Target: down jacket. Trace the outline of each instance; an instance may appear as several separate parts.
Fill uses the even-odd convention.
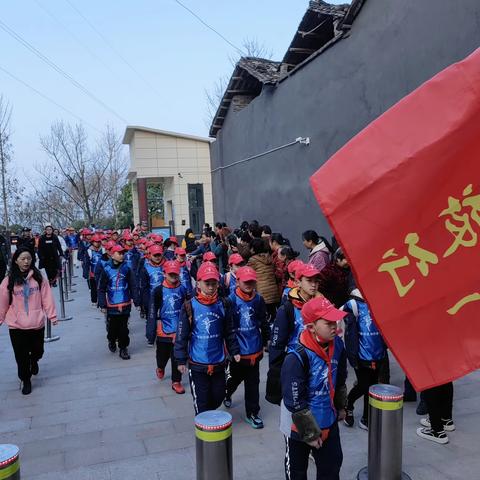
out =
[[[257,292],[263,297],[266,304],[276,304],[280,303],[280,293],[279,288],[275,274],[275,266],[272,257],[267,253],[262,253],[251,256],[248,262],[248,266],[252,267],[257,272]]]

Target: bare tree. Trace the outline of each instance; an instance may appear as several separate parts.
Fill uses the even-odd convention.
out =
[[[223,76],[217,80],[211,89],[206,89],[205,92],[207,108],[205,124],[210,127],[229,82],[229,77]],[[243,57],[252,57],[268,59],[269,60],[273,58],[273,51],[269,49],[255,38],[246,38],[242,43],[242,47]],[[237,54],[228,57],[232,66],[235,67],[241,57]]]
[[[70,222],[76,219],[77,211],[81,212],[85,221],[89,223],[94,223],[99,219],[114,213],[115,206],[121,187],[125,180],[126,168],[126,161],[122,155],[120,139],[111,128],[107,127],[106,132],[99,141],[94,152],[89,146],[86,132],[81,125],[72,126],[63,122],[59,122],[52,125],[50,134],[41,138],[41,144],[49,159],[41,165],[36,166],[36,171],[40,176],[42,182],[31,182],[39,196],[52,212]]]
[[[0,97],[0,160],[1,192],[3,211],[3,220],[5,228],[8,232],[9,228],[9,223],[8,200],[11,193],[14,180],[9,176],[8,167],[12,157],[11,130],[10,128],[12,109],[11,105],[4,98],[2,94]]]

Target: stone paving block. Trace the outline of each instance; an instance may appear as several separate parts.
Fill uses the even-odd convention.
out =
[[[15,432],[25,430],[30,428],[31,422],[31,417],[25,417],[25,418],[9,420],[0,420],[0,435],[8,432]]]
[[[82,449],[74,449],[65,453],[65,466],[67,470],[82,466],[95,465],[101,463],[111,462],[115,460],[121,460],[126,458],[145,455],[147,453],[144,445],[142,441],[130,441],[128,442],[122,442],[114,444],[107,444],[97,447]]]
[[[21,454],[21,472],[22,478],[27,478],[36,476],[41,474],[59,472],[65,469],[65,454],[62,452],[52,454],[47,457],[41,457],[30,458]]]
[[[12,432],[6,432],[1,435],[1,439],[2,443],[22,444],[42,440],[47,440],[52,438],[63,437],[66,431],[66,424],[58,424],[45,427],[33,428]]]
[[[143,423],[134,423],[136,424],[120,427],[114,427],[106,429],[101,432],[101,441],[105,443],[117,443],[123,441],[128,441],[133,439],[142,440],[154,437],[166,437],[169,439],[175,432],[172,421],[168,420],[166,421],[162,421]]]

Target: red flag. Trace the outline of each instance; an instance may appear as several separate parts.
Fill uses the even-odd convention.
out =
[[[349,261],[382,335],[418,391],[454,380],[480,367],[480,53],[479,49],[463,61],[448,67],[395,105],[350,141],[310,178],[317,199]]]

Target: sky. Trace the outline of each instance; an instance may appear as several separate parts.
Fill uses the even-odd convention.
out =
[[[122,137],[127,125],[135,125],[208,137],[206,90],[210,90],[220,77],[232,75],[231,58],[236,55],[235,49],[206,27],[173,0],[138,0],[134,2],[123,0],[25,0],[3,3],[0,23],[0,92],[13,108],[12,123],[14,154],[14,171],[19,175],[31,173],[32,166],[46,159],[38,139],[49,133],[51,124],[59,120],[84,124],[93,142],[108,123]],[[308,0],[182,0],[183,3],[237,47],[246,39],[255,39],[273,53],[274,61],[282,58],[307,7]],[[71,83],[6,32],[5,28],[27,42],[81,85],[105,106],[101,105]],[[52,103],[10,76],[14,76],[57,103]],[[349,3],[344,1],[331,0],[331,3]]]

